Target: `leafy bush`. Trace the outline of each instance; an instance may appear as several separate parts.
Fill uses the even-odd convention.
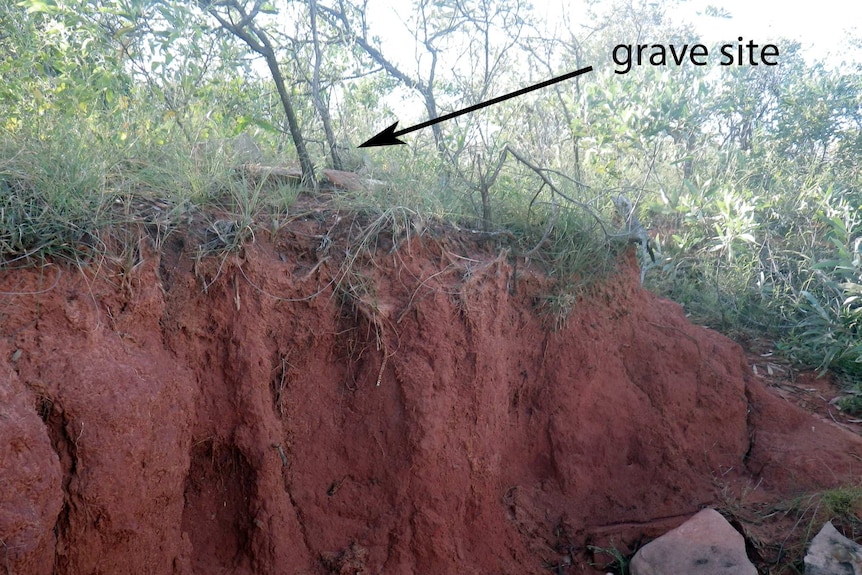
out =
[[[420,66],[407,65],[375,33],[358,2],[316,3],[313,28],[311,3],[229,3],[215,11],[252,10],[241,20],[274,41],[273,51],[316,168],[331,165],[337,153],[350,169],[388,183],[362,193],[340,195],[338,201],[384,213],[393,208],[497,236],[514,256],[543,262],[559,282],[547,301],[561,320],[588,282],[611,269],[616,252],[603,228],[611,227],[610,196],[622,190],[635,202],[640,220],[652,229],[660,260],[647,274],[647,287],[681,302],[697,321],[730,332],[752,329],[781,341],[782,350],[799,361],[852,376],[860,366],[860,232],[862,144],[862,72],[849,66],[837,69],[803,59],[799,45],[780,38],[781,66],[699,67],[641,67],[621,76],[608,67],[609,47],[638,36],[691,42],[693,32],[674,23],[661,6],[639,2],[591,4],[592,29],[546,31],[522,3],[450,3],[415,3],[406,18]],[[71,257],[98,249],[98,230],[126,217],[114,208],[138,197],[170,199],[174,204],[217,203],[246,230],[261,218],[278,222],[297,190],[238,182],[223,146],[207,147],[248,130],[269,160],[283,165],[297,161],[294,138],[287,138],[282,95],[251,49],[200,3],[69,0],[25,0],[0,6],[0,260],[8,263],[39,255]],[[412,102],[418,106],[414,116],[440,115],[586,65],[596,66],[591,74],[519,97],[410,135],[410,145],[368,150],[352,148],[397,115]]]

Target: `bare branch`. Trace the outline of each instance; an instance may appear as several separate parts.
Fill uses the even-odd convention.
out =
[[[547,170],[537,167],[509,146],[507,145],[504,150],[513,156],[517,160],[529,168],[540,177],[544,183],[556,194],[570,202],[580,207],[596,220],[603,232],[606,238],[610,238],[614,236],[609,233],[602,220],[594,211],[591,206],[575,199],[562,192],[546,174]]]
[[[216,19],[222,27],[243,41],[253,51],[264,57],[277,90],[286,116],[291,137],[297,150],[302,173],[303,180],[307,185],[316,186],[313,164],[307,150],[282,73],[280,69],[274,48],[266,32],[254,24],[252,17],[260,12],[264,0],[256,0],[251,13],[247,14],[242,6],[235,0],[231,0],[215,3],[204,0],[198,0],[198,5]],[[231,8],[241,17],[238,23],[232,18]],[[218,12],[217,7],[227,8],[227,17]]]

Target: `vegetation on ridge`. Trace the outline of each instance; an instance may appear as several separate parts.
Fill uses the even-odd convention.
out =
[[[609,57],[615,43],[692,41],[692,31],[671,21],[664,9],[640,0],[594,3],[580,22],[550,31],[521,0],[415,1],[397,26],[359,0],[323,1],[25,0],[0,5],[0,256],[6,269],[47,258],[77,258],[100,251],[104,230],[136,218],[139,202],[160,202],[174,226],[198,206],[214,206],[235,213],[241,230],[262,219],[276,222],[288,212],[297,190],[246,181],[234,169],[245,160],[230,139],[250,133],[266,163],[299,165],[306,180],[326,166],[347,169],[388,184],[361,194],[344,195],[340,200],[385,211],[395,207],[481,231],[507,231],[516,251],[544,261],[559,280],[558,293],[548,295],[563,311],[572,305],[574,285],[609,263],[610,250],[602,223],[612,220],[611,194],[629,195],[659,248],[658,261],[646,274],[646,287],[681,302],[697,320],[725,331],[754,329],[780,339],[783,351],[803,363],[833,369],[857,382],[862,364],[862,188],[862,70],[848,65],[838,70],[809,60],[794,41],[771,39],[781,50],[779,66],[643,66],[617,75]],[[404,125],[440,115],[590,64],[594,73],[410,134],[410,145],[361,151],[353,147],[398,118]]]

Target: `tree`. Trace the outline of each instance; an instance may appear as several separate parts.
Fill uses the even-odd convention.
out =
[[[438,50],[435,45],[435,40],[441,36],[456,29],[458,24],[455,20],[451,20],[444,30],[439,30],[429,33],[424,11],[429,1],[421,0],[420,8],[422,15],[424,35],[422,43],[432,58],[427,79],[416,78],[405,72],[393,61],[386,56],[379,48],[374,46],[369,36],[364,8],[351,5],[342,0],[338,0],[336,8],[319,5],[320,11],[332,26],[340,30],[347,42],[357,44],[372,60],[405,86],[418,92],[422,97],[429,116],[433,118],[439,116],[434,87],[438,62]],[[442,154],[444,147],[441,127],[435,124],[432,128],[437,149]]]
[[[338,170],[343,169],[336,139],[332,128],[328,105],[324,100],[321,90],[321,81],[320,76],[323,63],[322,51],[318,27],[318,8],[317,0],[308,0],[314,59],[311,84],[312,100],[322,123],[333,167]]]
[[[268,33],[255,22],[256,18],[267,10],[264,0],[255,0],[250,9],[247,9],[247,4],[242,4],[237,0],[198,0],[199,5],[218,21],[221,27],[243,41],[250,49],[264,58],[276,87],[286,118],[291,136],[297,151],[302,174],[302,180],[308,185],[316,185],[313,163],[307,149],[284,78],[281,72],[275,49]]]

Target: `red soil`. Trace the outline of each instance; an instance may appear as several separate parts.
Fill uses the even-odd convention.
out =
[[[0,566],[17,575],[90,573],[489,574],[591,573],[589,545],[629,545],[675,526],[704,506],[720,504],[729,492],[754,485],[762,500],[854,481],[862,470],[862,438],[815,416],[770,393],[752,373],[740,346],[715,332],[689,324],[680,307],[640,289],[633,261],[578,305],[560,330],[537,310],[552,281],[520,261],[516,272],[506,254],[427,229],[393,244],[390,231],[374,239],[374,257],[362,257],[344,274],[345,241],[322,245],[328,230],[348,227],[329,211],[307,221],[295,220],[272,242],[260,235],[237,254],[194,261],[195,239],[170,236],[158,254],[143,240],[138,262],[124,274],[118,264],[82,273],[58,265],[0,273]]]

